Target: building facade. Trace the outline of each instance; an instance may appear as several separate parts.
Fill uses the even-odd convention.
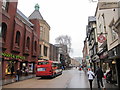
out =
[[[98,48],[99,46],[98,54],[101,61],[101,67],[103,68],[104,72],[110,68],[112,68],[112,79],[113,83],[114,83],[120,87],[120,73],[119,75],[120,71],[119,69],[120,61],[120,55],[117,53],[120,53],[120,41],[119,43],[120,38],[119,37],[120,17],[119,12],[120,14],[120,7],[119,9],[120,5],[119,7],[120,3],[119,0],[110,0],[112,1],[106,0],[100,0],[98,3],[95,15],[96,16],[97,26],[97,33],[99,34],[98,39],[100,36],[102,40],[103,38],[103,42],[98,41]]]
[[[39,6],[37,3],[35,6],[35,10],[33,12],[29,17],[29,19],[39,19],[40,24],[39,22],[40,26],[40,35],[39,39],[40,39],[39,43],[40,51],[39,49],[40,55],[39,56],[40,58],[49,60],[49,57],[50,53],[49,55],[50,51],[49,37],[50,26],[48,24],[43,18],[39,10]]]
[[[89,16],[88,19],[87,32],[88,47],[89,54],[90,58],[89,59],[91,68],[94,70],[95,73],[96,67],[99,63],[100,62],[99,58],[97,54],[98,50],[98,46],[97,37],[98,36],[96,28],[96,17],[94,16]]]
[[[84,46],[82,51],[83,55],[82,64],[83,67],[90,67],[89,59],[90,61],[89,56],[89,52],[88,41],[86,37],[84,41]]]
[[[85,59],[86,54],[85,53],[86,49],[86,45],[85,42],[88,42],[88,50],[89,48],[88,54],[90,57],[90,64],[92,69],[96,70],[98,65],[103,69],[104,73],[106,73],[111,67],[112,71],[112,83],[113,83],[119,87],[120,87],[120,66],[119,68],[120,62],[120,28],[120,1],[118,0],[99,0],[97,6],[95,14],[95,16],[89,17],[88,17],[87,34],[87,40],[84,41],[83,58]]]
[[[73,58],[71,58],[71,66],[74,67],[79,67],[80,66],[80,62]]]
[[[58,61],[59,57],[58,59],[59,54],[58,49],[59,51],[59,48],[52,44],[50,44],[50,51],[49,55],[50,53],[49,57],[50,55],[49,59],[54,61]]]
[[[59,53],[58,57],[58,61],[60,61],[64,67],[64,68],[68,68],[71,62],[70,55],[69,57],[67,45],[59,44],[55,44],[56,47],[58,47],[58,55]]]
[[[2,51],[3,52],[0,52],[1,57],[0,58],[2,58],[2,76],[3,84],[5,84],[10,83],[15,81],[15,75],[18,68],[19,68],[21,72],[20,74],[21,76],[25,76],[25,70],[28,69],[28,75],[36,73],[35,72],[35,64],[38,59],[39,51],[39,46],[38,48],[40,33],[40,28],[39,21],[37,20],[33,20],[29,21],[27,17],[19,10],[17,8],[17,4],[18,2],[0,2],[1,3],[2,3],[2,12],[0,13],[2,17],[2,22],[1,27],[2,25],[1,31],[0,42],[2,45],[2,47],[0,47]]]

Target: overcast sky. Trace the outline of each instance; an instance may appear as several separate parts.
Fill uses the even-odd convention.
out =
[[[86,34],[86,26],[88,22],[88,16],[94,16],[96,8],[96,4],[98,3],[93,3],[88,0],[18,0],[18,9],[24,13],[27,17],[34,11],[34,5],[38,3],[40,7],[40,13],[41,13],[43,17],[47,22],[50,26],[51,27],[50,34],[50,43],[55,44],[55,38],[59,36],[60,35],[67,35],[71,37],[72,41],[73,54],[72,52],[70,55],[72,57],[81,57],[83,56],[82,53],[84,43],[82,42],[85,40]]]

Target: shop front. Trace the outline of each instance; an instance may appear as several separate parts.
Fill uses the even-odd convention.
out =
[[[94,55],[92,59],[93,67],[93,71],[96,72],[97,66],[100,65],[100,60],[98,55],[96,55],[98,54]]]
[[[108,52],[109,60],[111,60],[112,67],[113,73],[113,77],[112,78],[115,84],[119,86],[120,88],[120,43],[119,45],[112,49]]]
[[[13,82],[17,81],[16,80],[16,72],[19,67],[20,69],[20,61],[21,63],[22,59],[25,59],[25,57],[17,55],[10,54],[6,53],[1,53],[2,59],[2,78],[3,84],[7,84]]]

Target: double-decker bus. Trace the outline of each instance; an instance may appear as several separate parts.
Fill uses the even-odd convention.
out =
[[[44,60],[38,60],[36,67],[36,77],[52,77],[52,78],[62,74],[62,72],[61,63],[57,62],[58,61]]]

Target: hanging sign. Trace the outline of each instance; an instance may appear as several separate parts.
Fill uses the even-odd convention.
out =
[[[98,41],[98,42],[103,43],[105,40],[106,42],[106,37],[102,35],[101,35],[97,37]]]

